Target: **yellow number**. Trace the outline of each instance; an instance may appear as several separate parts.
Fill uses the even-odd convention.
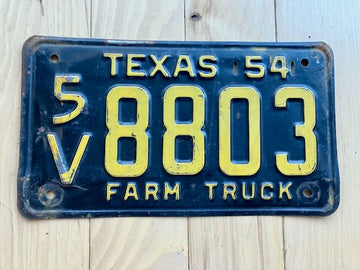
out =
[[[220,92],[219,103],[219,162],[221,170],[226,174],[232,176],[249,176],[254,174],[259,170],[261,161],[260,154],[260,98],[258,93],[255,88],[249,87],[228,87]],[[249,117],[248,121],[249,127],[249,162],[245,164],[232,163],[231,158],[231,101],[234,99],[246,99],[248,102],[249,111],[248,113]]]
[[[270,71],[274,73],[276,72],[281,73],[281,77],[284,79],[286,78],[287,74],[289,71],[286,67],[286,61],[284,56],[275,56],[272,62],[271,66]],[[281,67],[279,68],[277,67],[277,63],[280,62]]]
[[[163,166],[167,172],[173,175],[192,175],[196,174],[202,170],[205,161],[204,136],[201,130],[204,124],[204,95],[201,89],[195,86],[185,85],[171,87],[165,92],[164,99],[163,119],[166,130],[163,137]],[[192,99],[193,103],[193,122],[190,124],[179,124],[175,122],[175,100],[180,97],[188,97]],[[175,138],[182,135],[191,136],[193,141],[193,160],[190,162],[177,162],[175,159]]]
[[[248,71],[245,72],[248,77],[251,78],[260,78],[264,77],[265,69],[264,71],[264,66],[260,63],[256,64],[251,61],[261,61],[263,57],[259,56],[246,56],[245,66],[248,68],[258,69],[258,72]]]
[[[149,109],[149,98],[147,93],[143,88],[136,86],[116,86],[109,91],[106,100],[106,125],[109,131],[105,139],[105,167],[108,173],[114,177],[134,177],[142,175],[146,171],[148,164],[148,137],[146,133],[146,128],[148,127]],[[136,99],[137,103],[137,122],[133,125],[119,125],[119,99],[126,98]],[[118,159],[118,140],[123,137],[134,138],[136,141],[136,160],[134,164],[119,164]]]
[[[91,135],[87,133],[83,134],[79,144],[76,150],[75,155],[71,164],[70,168],[69,168],[57,135],[54,133],[48,133],[47,136],[48,141],[58,172],[60,179],[63,184],[71,184],[74,178],[87,146],[89,140]]]
[[[68,113],[63,114],[54,116],[53,119],[53,123],[56,124],[62,124],[67,122],[73,119],[79,115],[83,110],[86,102],[85,103],[86,98],[82,95],[80,93],[70,92],[66,93],[62,92],[61,88],[64,83],[79,83],[80,79],[80,77],[76,75],[58,75],[60,76],[55,76],[54,85],[54,96],[60,101],[73,101],[77,103],[77,104],[76,108],[72,111]]]
[[[314,95],[310,89],[303,87],[283,87],[276,92],[275,99],[275,106],[278,107],[285,108],[288,99],[303,99],[304,109],[304,125],[295,125],[295,135],[298,137],[303,137],[305,140],[305,162],[301,163],[289,162],[286,153],[281,153],[276,155],[276,163],[279,171],[285,175],[309,175],[315,170],[317,163],[317,144],[316,137],[313,131],[316,123],[315,98]]]

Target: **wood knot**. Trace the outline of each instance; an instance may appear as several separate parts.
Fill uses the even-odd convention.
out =
[[[199,13],[193,13],[191,16],[191,20],[194,21],[199,21],[203,18],[202,17]]]

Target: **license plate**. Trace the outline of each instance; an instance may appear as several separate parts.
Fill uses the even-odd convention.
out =
[[[325,43],[246,43],[224,42],[161,42],[55,38],[51,37],[31,37],[23,46],[23,74],[20,157],[18,181],[18,205],[21,213],[30,218],[116,216],[193,216],[216,215],[328,215],[335,211],[339,203],[339,178],[336,152],[333,54]]]

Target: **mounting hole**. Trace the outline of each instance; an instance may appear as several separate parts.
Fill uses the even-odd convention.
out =
[[[294,75],[295,73],[295,62],[293,61],[292,60],[290,64],[291,68],[291,74]]]
[[[300,62],[303,67],[307,67],[309,64],[309,60],[306,58],[301,59],[301,62]]]
[[[313,181],[315,182],[305,182],[300,185],[297,189],[297,195],[300,201],[304,203],[309,204],[315,203],[319,201],[321,197],[321,191],[320,187],[317,182]]]
[[[48,200],[53,200],[56,196],[55,191],[53,190],[50,190],[46,191],[45,195]]]
[[[60,62],[59,61],[59,56],[56,54],[52,54],[50,57],[51,62],[56,63]]]
[[[303,193],[304,197],[309,198],[311,198],[313,195],[313,191],[309,188],[305,188],[303,191]]]
[[[47,183],[45,184],[39,188],[38,195],[39,201],[45,206],[49,207],[53,207],[59,205],[63,200],[64,194],[64,190],[58,184],[54,183]]]
[[[235,60],[233,62],[233,75],[236,76],[239,74],[238,66],[238,62],[239,61]]]

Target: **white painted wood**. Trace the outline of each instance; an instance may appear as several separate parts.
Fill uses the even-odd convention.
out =
[[[357,0],[343,1],[295,1],[275,0],[244,1],[187,0],[165,1],[146,0],[125,2],[92,0],[78,1],[12,1],[0,0],[0,79],[1,83],[0,92],[0,192],[0,269],[213,269],[359,269],[360,241],[359,216],[360,201],[357,191],[359,187],[358,175],[360,126],[358,122],[360,97],[357,90],[360,83],[357,68],[359,60],[360,38],[358,33],[360,26],[360,4]],[[324,218],[290,217],[222,217],[196,218],[179,218],[120,218],[104,219],[80,220],[28,220],[20,216],[16,208],[16,184],[18,160],[21,76],[21,47],[26,38],[34,34],[66,36],[148,40],[193,40],[275,41],[275,31],[279,41],[308,41],[321,40],[331,44],[335,55],[337,135],[341,182],[341,202],[339,210],[332,216]]]
[[[189,218],[189,237],[190,263],[191,269],[283,269],[282,228],[281,217],[210,217],[206,218]],[[275,22],[273,1],[206,1],[186,0],[186,36],[188,40],[225,41],[275,41]]]
[[[89,35],[89,7],[90,1],[77,2],[73,1],[12,1],[0,0],[0,31],[1,35],[0,50],[0,112],[1,116],[0,127],[0,259],[0,269],[88,269],[89,237],[89,220],[37,220],[31,221],[21,217],[16,207],[17,195],[16,191],[19,144],[21,81],[21,50],[23,43],[29,36],[37,34],[48,35],[85,37]]]
[[[90,269],[188,269],[188,249],[187,218],[115,218],[113,219],[93,219],[90,223],[90,242],[91,246],[90,253],[91,258]],[[184,40],[184,16],[183,1],[130,1],[126,2],[93,0],[93,37],[120,39],[155,40],[163,39],[168,40]]]
[[[332,216],[321,218],[287,217],[285,221],[285,233],[286,265],[287,269],[359,269],[360,255],[360,232],[359,228],[360,220],[359,210],[360,204],[358,171],[360,162],[360,128],[359,119],[360,113],[359,109],[360,99],[358,88],[360,81],[358,70],[360,43],[359,31],[360,27],[360,2],[356,0],[350,1],[293,1],[277,0],[277,31],[279,41],[324,41],[332,47],[335,57],[336,109],[336,120],[341,189],[340,207]]]

